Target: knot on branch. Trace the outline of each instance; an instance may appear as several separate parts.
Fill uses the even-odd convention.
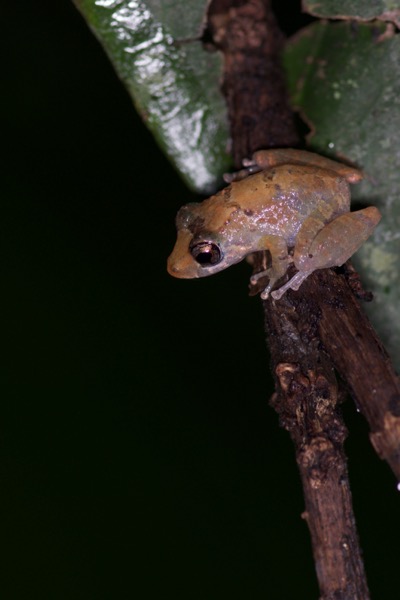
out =
[[[271,404],[279,414],[281,426],[288,430],[298,443],[308,443],[314,436],[319,436],[323,433],[328,432],[328,437],[335,443],[342,443],[347,433],[346,429],[338,417],[337,410],[338,398],[336,384],[333,378],[328,380],[326,375],[310,368],[305,374],[298,363],[279,363],[275,370],[280,390],[272,397]]]

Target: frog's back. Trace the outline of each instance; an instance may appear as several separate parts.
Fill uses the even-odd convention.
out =
[[[249,229],[264,235],[276,235],[285,238],[289,244],[293,242],[304,220],[311,215],[324,222],[328,222],[338,215],[349,211],[350,203],[349,183],[333,171],[310,165],[278,165],[277,166],[251,175],[242,180],[234,182],[213,196],[192,208],[193,216],[197,215],[196,222],[201,222],[200,230],[212,232],[222,232],[225,236],[230,231]]]
[[[281,165],[252,175],[245,179],[231,184],[230,201],[238,205],[254,222],[265,234],[280,235],[290,240],[295,236],[305,219],[312,214],[326,223],[338,215],[348,211],[350,206],[350,196],[349,185],[346,180],[332,171],[310,165]]]
[[[237,203],[244,208],[257,210],[257,208],[279,205],[283,202],[293,205],[297,210],[302,211],[308,206],[313,210],[319,205],[324,204],[334,205],[339,212],[344,212],[349,209],[349,185],[345,179],[340,177],[332,171],[308,165],[281,165],[249,176],[245,179],[231,184],[230,200]]]

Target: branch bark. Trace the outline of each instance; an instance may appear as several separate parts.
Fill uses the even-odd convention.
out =
[[[277,389],[271,403],[280,416],[281,423],[289,432],[295,444],[297,461],[303,485],[306,509],[304,515],[310,529],[317,575],[323,600],[368,599],[369,595],[353,514],[346,459],[343,448],[346,431],[338,406],[338,393],[334,373],[336,367],[371,428],[371,440],[379,455],[387,460],[400,480],[400,384],[386,353],[359,306],[347,277],[332,270],[323,270],[311,275],[297,292],[288,291],[280,301],[269,299],[263,302],[266,330]],[[268,0],[212,0],[209,8],[208,31],[216,46],[224,54],[224,75],[223,88],[228,106],[234,160],[237,167],[257,149],[272,147],[292,147],[300,144],[288,102],[280,60],[282,37],[276,23]],[[263,253],[255,256],[255,271],[262,271]]]
[[[283,47],[284,39],[268,3],[261,0],[212,0],[209,7],[208,26],[213,43],[224,55],[224,70],[222,90],[226,99],[232,139],[232,153],[235,167],[240,168],[243,159],[256,150],[271,147],[293,147],[298,145],[300,141],[294,123],[294,117],[287,98],[284,74],[280,62],[280,55]]]
[[[368,421],[371,430],[370,439],[378,455],[387,461],[400,482],[400,381],[382,344],[366,316],[361,310],[356,298],[351,291],[344,275],[333,273],[326,269],[315,273],[315,282],[305,282],[303,293],[312,304],[309,310],[319,310],[318,331],[321,342],[331,358],[336,369],[346,384],[358,408]]]
[[[270,402],[280,417],[280,423],[290,434],[296,448],[296,458],[300,473],[305,497],[305,517],[311,534],[315,565],[322,599],[367,599],[369,596],[360,548],[358,542],[345,455],[343,446],[347,433],[339,408],[338,391],[334,372],[329,358],[320,348],[317,319],[312,319],[308,310],[300,310],[295,292],[289,292],[279,301],[264,301],[265,317],[274,372],[277,380],[277,391]]]

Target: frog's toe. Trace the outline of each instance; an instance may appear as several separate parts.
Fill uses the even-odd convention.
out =
[[[255,158],[244,158],[242,161],[242,166],[246,169],[248,173],[250,173],[261,170],[259,165],[258,164],[254,159]]]
[[[291,289],[297,291],[301,285],[305,280],[313,271],[300,271],[294,275],[288,282],[276,290],[275,290],[270,294],[275,300],[279,300],[283,296],[287,290]]]
[[[260,295],[263,300],[267,299],[269,297],[272,287],[271,283],[270,285],[269,283],[268,286],[264,289]]]
[[[250,277],[250,282],[253,286],[254,285],[261,279],[269,276],[267,270],[264,270],[254,274]]]
[[[238,171],[231,173],[225,173],[223,176],[224,181],[229,184],[233,182],[240,181],[244,179],[250,175],[260,171],[260,167],[253,161],[250,159],[243,159],[243,168]],[[247,160],[249,161],[247,165]]]

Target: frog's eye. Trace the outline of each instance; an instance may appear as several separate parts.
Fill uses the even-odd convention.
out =
[[[214,243],[204,241],[193,244],[190,248],[191,254],[196,261],[201,266],[205,267],[211,265],[216,265],[221,261],[223,256],[221,251],[218,245]]]

